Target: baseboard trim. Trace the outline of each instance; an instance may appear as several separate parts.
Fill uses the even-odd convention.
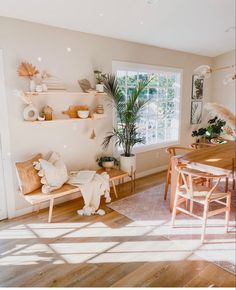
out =
[[[137,173],[136,176],[136,178],[140,178],[153,174],[166,170],[167,170],[167,166],[165,165],[157,167],[156,167],[152,169]],[[34,206],[29,206],[29,207],[18,209],[15,212],[15,216],[11,218],[13,218],[25,215],[33,212],[37,210],[36,209]],[[81,197],[81,194],[75,193],[75,194],[68,196],[56,199],[55,201],[55,205],[58,204],[71,200],[73,200],[79,197]],[[40,209],[44,209],[49,207],[49,203],[47,202],[41,204]],[[128,179],[125,179],[125,182],[130,181],[130,178],[126,178]]]
[[[167,170],[168,166],[167,165],[163,165],[163,166],[156,167],[152,169],[144,171],[141,172],[136,174],[136,178],[140,178],[143,177],[157,173]]]

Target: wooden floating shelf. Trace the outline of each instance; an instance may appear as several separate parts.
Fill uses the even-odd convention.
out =
[[[63,122],[76,122],[91,120],[89,121],[93,120],[97,120],[106,118],[108,116],[105,114],[100,114],[94,113],[93,116],[93,118],[89,117],[84,119],[80,118],[71,118],[59,119],[55,119],[48,121],[24,121],[24,122],[32,124],[32,123],[35,124],[43,124]]]
[[[105,96],[108,94],[104,93],[100,93],[96,91],[92,91],[87,93],[85,92],[78,92],[58,90],[59,91],[50,91],[50,90],[46,92],[25,92],[26,95],[31,96],[51,95],[70,95],[87,96]]]

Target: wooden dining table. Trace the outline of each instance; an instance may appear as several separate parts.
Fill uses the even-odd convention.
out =
[[[170,207],[171,211],[173,207],[177,184],[178,174],[175,168],[179,164],[185,164],[190,167],[206,172],[213,173],[223,173],[221,172],[230,173],[235,172],[236,166],[236,145],[235,141],[229,141],[225,144],[219,144],[215,146],[204,148],[197,149],[180,156],[173,156],[171,162],[172,162],[171,166],[172,170],[171,177],[171,188]]]

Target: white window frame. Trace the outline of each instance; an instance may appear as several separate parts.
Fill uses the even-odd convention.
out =
[[[179,125],[178,138],[176,141],[172,142],[163,142],[155,144],[151,144],[147,145],[143,144],[138,145],[138,147],[133,148],[132,152],[135,153],[140,153],[159,149],[180,144],[180,139],[182,124],[181,119],[182,97],[182,92],[183,74],[183,70],[182,68],[178,68],[165,66],[158,66],[143,64],[134,63],[117,61],[112,61],[112,74],[116,74],[118,70],[133,71],[141,71],[150,73],[167,72],[179,73],[180,75],[179,101],[178,105],[179,119]],[[113,112],[113,126],[115,127],[117,124],[117,122],[115,114]],[[122,152],[121,148],[118,152],[118,154]],[[114,148],[114,151],[117,151],[117,148]]]

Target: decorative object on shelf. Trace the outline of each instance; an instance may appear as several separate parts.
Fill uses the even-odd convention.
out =
[[[103,82],[106,77],[106,74],[101,72],[101,71],[98,70],[94,70],[94,72],[96,80],[96,91],[101,92],[99,93],[103,93],[104,91],[104,87]]]
[[[35,92],[36,85],[34,77],[35,79],[35,77],[39,72],[37,68],[30,63],[26,62],[21,62],[17,70],[19,76],[25,77],[29,78],[30,82],[29,86],[29,90],[33,92],[34,90]]]
[[[84,79],[80,80],[78,80],[78,82],[82,90],[82,91],[87,93],[94,90],[91,85],[89,81],[90,80]]]
[[[89,107],[85,105],[71,105],[73,106],[69,106],[68,110],[61,112],[64,114],[70,115],[68,116],[71,118],[78,118],[78,116],[77,112],[80,111],[88,111],[89,109]]]
[[[91,113],[91,116],[93,128],[92,132],[90,136],[90,139],[93,140],[96,138],[96,135],[94,127],[94,113]]]
[[[19,76],[28,77],[29,79],[33,79],[39,72],[37,68],[30,63],[26,62],[21,62],[21,64],[19,66],[17,71]]]
[[[197,75],[193,75],[192,78],[192,99],[197,100],[199,100],[203,98],[203,88],[204,78],[201,76]]]
[[[201,128],[192,132],[192,137],[201,137],[196,141],[200,141],[199,139],[207,140],[207,142],[210,142],[211,139],[219,139],[222,132],[223,132],[223,128],[226,124],[226,122],[224,120],[220,119],[219,120],[217,116],[207,122],[209,123],[208,124],[206,128]]]
[[[121,170],[128,172],[131,175],[135,173],[136,169],[136,158],[132,151],[133,147],[137,144],[143,143],[144,139],[138,135],[138,129],[136,124],[140,116],[141,111],[150,100],[150,98],[143,100],[140,96],[144,89],[145,89],[152,79],[152,78],[144,81],[140,81],[134,90],[129,98],[125,98],[122,90],[119,86],[117,79],[115,75],[108,75],[104,80],[104,87],[107,94],[111,98],[113,107],[115,108],[118,119],[119,119],[118,128],[113,128],[112,132],[110,132],[108,136],[106,136],[103,142],[103,148],[106,149],[111,141],[114,140],[116,145],[122,146],[124,152],[125,153],[121,154],[120,163]]]
[[[42,78],[42,84],[46,85],[48,91],[49,90],[64,90],[68,89],[66,87],[58,77],[52,75],[46,71],[43,71],[41,78]]]
[[[41,86],[42,86],[42,90],[43,92],[47,92],[48,90],[47,86],[44,82]]]
[[[109,170],[115,166],[118,166],[119,165],[119,161],[114,157],[110,156],[100,156],[102,157],[98,157],[96,161],[100,167],[102,167],[107,171],[111,171]]]
[[[14,93],[16,96],[21,98],[22,100],[26,105],[26,106],[23,111],[23,117],[25,121],[36,121],[38,119],[39,113],[38,109],[32,104],[32,102],[31,97],[26,95],[23,91],[15,90]]]
[[[92,139],[92,140],[96,138],[96,134],[94,129],[93,128],[91,135],[90,134],[90,139]]]
[[[78,110],[77,113],[78,117],[84,119],[85,119],[89,117],[89,110]]]
[[[208,65],[202,65],[198,67],[194,70],[194,73],[204,78],[210,78],[212,73],[217,72],[215,71],[220,71],[224,70],[233,69],[235,68],[236,64],[232,64],[232,65],[225,66],[216,68],[212,68]],[[223,81],[224,84],[228,84],[233,83],[236,79],[236,75],[234,70],[231,74],[226,76]]]
[[[38,121],[45,121],[45,116],[43,112],[41,112],[40,114],[39,112]]]
[[[35,107],[34,107],[32,103],[30,104],[24,108],[23,112],[23,116],[25,121],[36,121],[38,119],[39,113],[38,109]]]
[[[192,101],[191,104],[191,124],[200,124],[202,120],[202,102],[200,101]]]
[[[54,118],[52,118],[53,109],[49,106],[48,105],[43,108],[43,112],[45,116],[45,121],[50,121]]]
[[[31,92],[35,92],[36,90],[36,83],[34,79],[30,79],[29,82],[29,89]]]
[[[43,88],[42,85],[36,85],[36,87],[35,91],[38,92],[43,92]]]
[[[97,106],[96,111],[97,114],[104,114],[104,109],[103,104],[102,106],[101,104]]]

